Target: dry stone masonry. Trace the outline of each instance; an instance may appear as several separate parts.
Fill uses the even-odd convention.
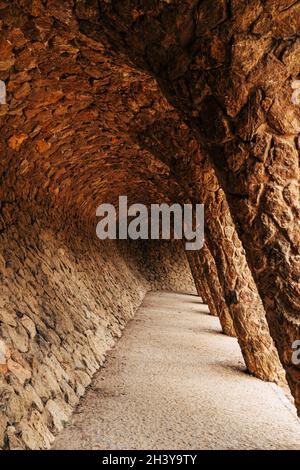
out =
[[[300,4],[291,0],[287,0],[279,4],[276,0],[253,0],[249,2],[217,0],[216,2],[191,0],[164,2],[138,2],[134,0],[128,2],[100,0],[99,25],[94,21],[81,23],[81,29],[92,35],[103,35],[103,27],[108,42],[131,59],[133,63],[155,76],[165,95],[194,132],[203,152],[215,169],[220,183],[224,189],[233,219],[246,251],[247,259],[266,311],[269,328],[274,339],[299,411],[300,407],[299,369],[292,361],[291,345],[299,336],[300,287],[299,268],[299,150],[300,108],[295,103],[292,85],[299,74],[299,56]]]
[[[32,449],[49,447],[54,435],[63,428],[96,370],[103,364],[106,351],[112,347],[148,290],[162,288],[168,290],[193,292],[194,288],[181,245],[172,246],[172,253],[166,254],[169,246],[155,246],[151,258],[151,275],[143,273],[141,260],[137,260],[131,247],[119,247],[116,242],[101,243],[85,237],[74,226],[68,237],[63,226],[53,231],[53,225],[41,220],[26,201],[21,201],[19,211],[8,205],[3,207],[1,215],[0,256],[1,268],[0,349],[0,446],[6,448],[27,448]]]
[[[292,360],[292,343],[300,338],[299,191],[300,107],[297,100],[300,65],[300,3],[293,0],[229,0],[167,0],[155,1],[141,0],[1,0],[0,5],[0,425],[0,449],[48,449],[55,435],[65,426],[92,377],[150,289],[198,293],[209,306],[211,314],[218,316],[225,334],[237,337],[248,371],[261,379],[284,383],[283,365],[299,413],[300,407],[300,369]],[[95,208],[101,203],[117,204],[119,195],[128,195],[128,203],[205,203],[205,247],[198,252],[185,253],[181,241],[97,241]]]

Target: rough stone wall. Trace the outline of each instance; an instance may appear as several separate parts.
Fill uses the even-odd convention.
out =
[[[265,380],[284,381],[284,376],[275,347],[271,338],[263,306],[245,256],[245,252],[234,225],[224,192],[219,185],[217,177],[206,156],[201,153],[192,132],[181,121],[178,115],[173,111],[155,113],[149,109],[145,109],[136,114],[132,134],[146,150],[150,151],[170,167],[173,177],[184,192],[185,199],[204,204],[205,210],[205,232],[207,245],[195,256],[200,258],[198,274],[203,281],[207,280],[209,287],[206,297],[211,311],[218,313],[224,333],[237,336],[249,372]]]
[[[127,193],[131,202],[159,202],[192,197],[200,166],[191,161],[187,145],[177,162],[173,157],[163,162],[131,140],[130,127],[137,125],[142,109],[165,111],[170,109],[151,77],[127,65],[100,42],[105,28],[113,45],[130,55],[134,63],[146,69],[156,76],[168,100],[175,105],[191,128],[196,129],[202,152],[216,168],[245,247],[250,265],[269,315],[268,320],[297,399],[299,372],[290,362],[292,341],[299,336],[298,304],[297,235],[294,224],[298,217],[297,160],[299,149],[299,111],[289,100],[290,79],[297,75],[299,2],[287,1],[283,9],[278,11],[274,1],[254,1],[244,8],[240,0],[215,2],[213,12],[210,1],[178,0],[162,2],[81,0],[51,1],[5,0],[0,3],[0,78],[7,84],[7,105],[0,105],[1,151],[0,175],[14,192],[39,204],[48,196],[60,217],[64,217],[68,207],[75,207],[80,221],[89,225],[99,202],[115,202],[118,195]],[[51,292],[61,292],[65,300],[56,307],[60,313],[74,308],[79,312],[72,321],[81,323],[82,308],[78,284],[85,299],[103,293],[103,308],[116,319],[116,329],[121,328],[123,301],[116,286],[124,281],[125,321],[138,303],[137,294],[163,278],[165,287],[178,278],[170,264],[167,277],[161,267],[146,279],[140,274],[141,262],[129,251],[129,261],[114,253],[110,267],[109,256],[115,252],[113,243],[109,254],[104,248],[96,257],[100,264],[108,262],[107,272],[96,279],[96,264],[90,260],[98,250],[92,240],[87,244],[76,230],[59,227],[57,239],[53,225],[48,224],[38,240],[36,215],[10,212],[16,201],[8,198],[0,184],[0,192],[5,220],[11,232],[2,232],[5,269],[4,296],[11,311],[5,317],[10,333],[20,326],[23,316],[31,317],[15,305],[30,305],[28,295],[32,294],[34,299],[48,299],[40,304],[33,303],[36,314],[40,315],[51,335]],[[41,411],[24,418],[20,412],[16,424],[32,423],[22,431],[8,430],[10,442],[32,437],[40,423],[50,420],[46,401]],[[52,266],[59,259],[59,280],[44,289],[46,272],[39,267],[41,248]],[[230,290],[235,289],[236,276],[230,276],[230,263],[211,245],[220,260],[216,264],[228,277],[234,280]],[[23,399],[6,399],[12,389],[4,389],[3,410]],[[72,257],[67,263],[58,243],[60,236]],[[179,186],[176,177],[179,168],[190,189]],[[18,258],[30,274],[31,282],[24,283],[24,267],[18,267]],[[2,365],[4,373],[12,381],[14,376],[5,361]],[[64,281],[64,269],[74,274],[76,280]],[[208,191],[216,186],[209,167]],[[35,226],[30,236],[21,235],[29,225]],[[135,291],[130,287],[131,275],[135,278]],[[241,326],[245,337],[252,329]],[[216,303],[220,305],[220,290],[216,295]],[[198,145],[195,140],[189,139],[191,147]],[[19,322],[14,326],[7,323],[14,319]],[[6,418],[1,415],[1,421],[6,427]],[[107,282],[106,276],[111,280],[114,290]],[[269,348],[269,339],[262,346]],[[25,372],[30,360],[26,357]],[[163,250],[157,257],[165,258]],[[7,250],[11,259],[6,262]]]
[[[300,414],[300,367],[292,361],[292,343],[300,338],[299,301],[300,297],[299,258],[300,247],[299,226],[299,184],[300,180],[299,155],[300,108],[294,100],[292,84],[299,76],[300,38],[300,5],[298,1],[254,0],[246,3],[241,0],[223,1],[174,0],[169,2],[127,1],[126,6],[120,1],[100,0],[99,31],[106,30],[110,43],[127,54],[136,65],[149,71],[156,77],[165,94],[192,129],[214,168],[225,192],[234,221],[246,251],[246,255],[266,311],[269,326]]]
[[[178,271],[172,274],[173,263],[160,267],[168,257],[164,246],[165,257],[153,256],[151,261],[159,265],[159,275],[152,286],[133,256],[134,249],[128,249],[124,257],[115,242],[100,242],[91,235],[80,233],[75,226],[72,232],[63,225],[54,228],[50,216],[43,218],[35,214],[26,202],[15,200],[13,205],[4,203],[1,210],[0,259],[1,292],[0,303],[0,448],[48,448],[54,435],[64,426],[79,398],[89,384],[94,373],[103,363],[106,351],[111,348],[143,299],[146,292],[154,286],[158,288],[162,272],[168,281],[161,287],[176,290],[182,287],[182,277],[177,278]]]
[[[182,292],[197,295],[197,292],[184,247],[183,242],[176,240],[167,241],[161,240],[152,240],[146,241],[140,240],[135,244],[123,244],[123,249],[128,251],[131,259],[134,257],[140,270],[151,286],[151,290],[161,290]],[[124,257],[126,260],[126,251]]]
[[[177,192],[176,184],[170,179],[168,168],[129,139],[127,129],[136,112],[152,99],[156,84],[153,79],[123,63],[118,63],[106,47],[80,33],[72,6],[73,2],[57,0],[49,2],[35,1],[9,1],[0,3],[0,79],[6,83],[6,104],[0,104],[0,152],[3,157],[0,161],[0,176],[6,179],[16,192],[40,203],[49,195],[55,207],[63,206],[64,210],[75,207],[79,218],[91,220],[95,214],[95,208],[102,202],[116,203],[119,195],[126,194],[130,203],[138,201],[140,194],[140,202],[163,202],[170,191]]]
[[[116,203],[118,195],[127,194],[130,202],[167,202],[178,189],[167,166],[129,139],[128,128],[136,112],[150,101],[157,87],[153,79],[125,64],[118,64],[105,46],[79,33],[75,12],[85,16],[84,4],[73,10],[73,2],[0,1],[0,79],[6,83],[7,104],[0,104],[0,202],[0,265],[1,269],[0,330],[0,448],[45,448],[67,419],[94,372],[103,362],[106,349],[111,347],[149,289],[188,290],[193,285],[184,257],[170,245],[151,247],[153,266],[137,255],[138,250],[132,246],[124,253],[118,244],[94,241],[95,208],[102,202]],[[145,275],[145,267],[151,270],[151,276]]]

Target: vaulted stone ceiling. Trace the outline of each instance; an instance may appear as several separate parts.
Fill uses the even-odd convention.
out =
[[[207,203],[207,243],[204,250],[192,256],[191,265],[201,293],[205,294],[211,310],[219,314],[224,331],[237,335],[249,371],[265,379],[280,380],[277,352],[269,337],[269,326],[299,409],[300,405],[299,368],[291,363],[291,343],[300,336],[299,307],[299,143],[300,112],[291,99],[292,81],[298,77],[300,56],[300,3],[290,0],[253,0],[249,2],[217,0],[144,0],[68,0],[0,1],[0,78],[7,86],[7,105],[0,105],[2,202],[19,197],[40,206],[51,206],[55,213],[74,212],[81,225],[94,226],[96,208],[100,202],[116,203],[119,195],[127,194],[130,202],[194,201]]]
[[[171,108],[159,92],[155,80],[130,66],[100,43],[92,40],[79,32],[74,18],[68,16],[65,3],[63,9],[59,9],[61,2],[49,2],[49,9],[43,10],[42,2],[1,2],[1,26],[2,40],[0,46],[0,79],[5,81],[7,90],[7,104],[0,107],[2,155],[7,155],[2,161],[2,173],[7,186],[13,187],[16,192],[41,204],[46,200],[57,210],[67,207],[85,221],[95,222],[95,208],[102,202],[117,203],[118,195],[126,194],[130,202],[160,202],[172,200],[181,193],[167,165],[142,148],[129,136],[142,110],[149,109],[150,114]]]
[[[226,198],[267,314],[268,323],[298,407],[300,403],[299,368],[292,360],[291,346],[300,333],[299,313],[300,286],[299,253],[300,247],[299,158],[300,109],[293,97],[294,81],[299,78],[300,47],[299,37],[300,25],[300,3],[293,0],[260,0],[244,1],[206,0],[141,1],[133,0],[123,1],[98,0],[100,15],[95,15],[90,9],[89,16],[79,22],[81,30],[95,38],[103,37],[137,66],[155,77],[166,97],[189,125],[201,146],[201,150],[217,173],[218,180],[226,194]]]

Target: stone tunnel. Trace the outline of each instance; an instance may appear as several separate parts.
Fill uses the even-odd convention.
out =
[[[300,2],[293,0],[214,0],[13,0],[0,0],[0,78],[1,83],[0,120],[1,179],[0,194],[0,449],[47,449],[67,422],[107,356],[150,290],[199,295],[213,316],[218,318],[224,335],[236,338],[248,375],[288,388],[300,414],[300,361],[294,360],[294,342],[300,340],[300,230],[299,165],[300,95],[298,91],[300,65]],[[186,251],[181,240],[99,240],[96,236],[96,208],[103,203],[118,204],[120,194],[128,196],[128,204],[205,204],[205,241],[202,250]]]

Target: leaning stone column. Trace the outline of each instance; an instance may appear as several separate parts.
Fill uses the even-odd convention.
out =
[[[206,245],[201,251],[187,251],[187,257],[189,261],[196,286],[199,286],[199,292],[205,292],[206,302],[212,315],[219,317],[223,333],[229,336],[235,336],[235,333],[232,319],[223,300],[222,301],[221,289],[214,264],[210,253]]]
[[[265,312],[245,256],[245,252],[235,229],[224,193],[221,189],[215,174],[207,158],[199,151],[199,147],[188,128],[182,125],[175,113],[158,114],[156,122],[152,112],[147,128],[138,127],[138,139],[140,144],[170,166],[172,174],[182,189],[187,198],[195,203],[205,203],[205,236],[209,249],[199,250],[198,259],[201,279],[208,281],[209,286],[207,300],[212,313],[214,312],[214,301],[224,331],[231,334],[235,331],[249,372],[265,380],[284,381],[281,365],[271,337],[266,319]],[[144,126],[148,119],[144,112],[140,118]]]
[[[202,279],[197,275],[197,271],[194,260],[194,257],[190,255],[190,251],[186,252],[187,258],[190,268],[195,284],[198,295],[201,297],[203,303],[207,303],[207,296],[206,291],[204,287],[203,279]]]
[[[220,284],[216,267],[214,260],[206,244],[201,250],[195,252],[195,263],[199,271],[203,276],[206,279],[210,293],[211,301],[214,305],[222,327],[224,333],[229,336],[236,336],[233,321],[223,296],[222,288]]]
[[[216,262],[219,279],[228,308],[230,312],[247,368],[252,373],[258,377],[267,380],[284,381],[284,376],[274,344],[270,335],[263,306],[246,260],[243,248],[234,227],[223,191],[220,189],[216,192],[206,192],[206,229],[207,243]],[[203,186],[200,182],[199,187],[203,192]],[[216,211],[217,206],[221,209]]]
[[[199,266],[199,261],[198,257],[195,253],[191,251],[187,251],[186,253],[191,269],[195,284],[197,288],[199,294],[202,298],[204,303],[208,304],[210,314],[214,316],[219,316],[219,314],[216,305],[209,287],[209,283],[207,281],[207,274],[204,270],[203,265]]]
[[[279,8],[278,2],[271,1],[257,2],[232,1],[230,10],[226,1],[204,2],[185,0],[178,2],[159,2],[155,3],[135,0],[126,3],[126,8],[119,9],[120,3],[107,0],[99,0],[101,27],[113,45],[128,54],[135,63],[151,72],[157,79],[166,96],[195,131],[198,139],[218,173],[218,177],[226,194],[230,209],[245,249],[249,265],[254,277],[267,314],[267,319],[300,414],[300,365],[292,362],[292,343],[300,338],[300,273],[299,264],[300,248],[299,225],[300,212],[299,197],[299,144],[300,114],[291,85],[299,73],[300,2],[287,2],[287,8]]]

